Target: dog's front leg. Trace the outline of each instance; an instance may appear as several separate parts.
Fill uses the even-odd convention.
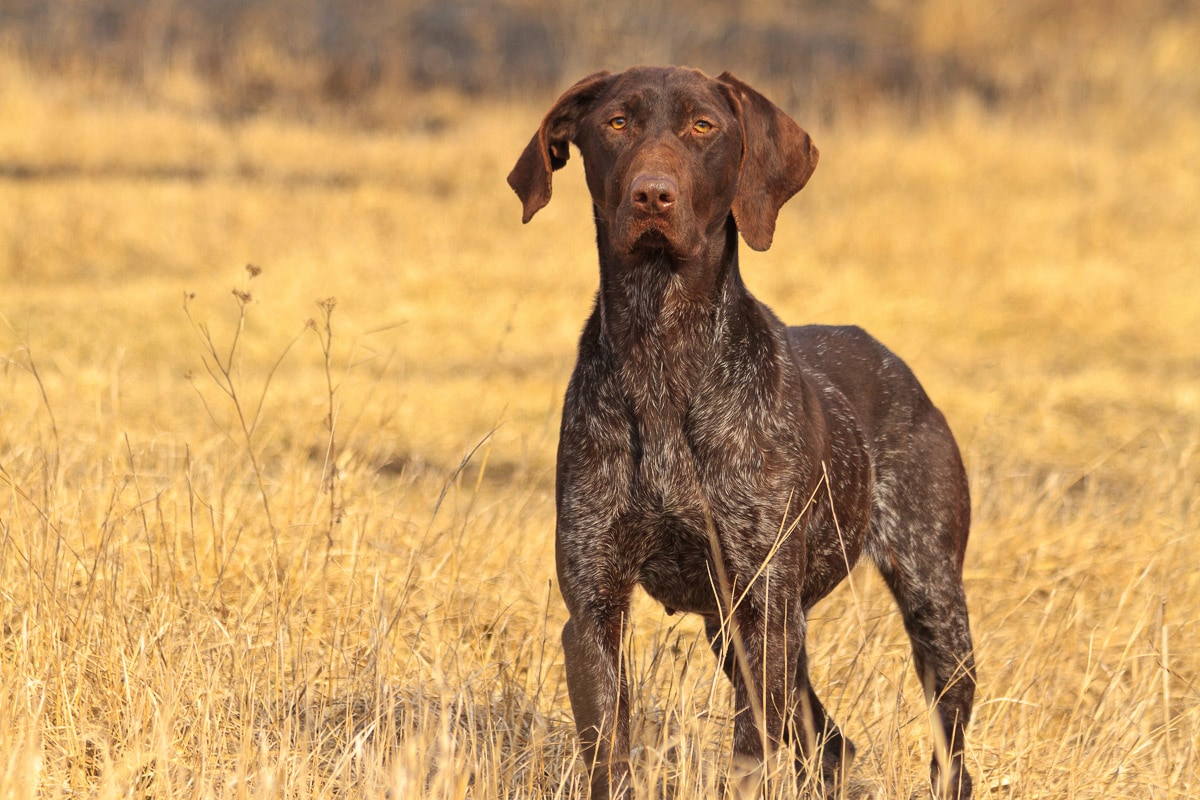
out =
[[[785,743],[786,727],[792,718],[796,701],[794,682],[795,666],[804,646],[804,620],[802,612],[787,614],[789,604],[784,597],[771,609],[762,602],[767,599],[752,591],[734,613],[737,639],[733,642],[734,658],[729,670],[735,690],[734,755],[739,770],[758,781],[768,776],[760,774],[762,765]]]
[[[568,691],[581,745],[583,759],[589,773],[592,800],[630,797],[628,690],[620,653],[624,620],[624,611],[603,616],[577,612],[562,629]]]

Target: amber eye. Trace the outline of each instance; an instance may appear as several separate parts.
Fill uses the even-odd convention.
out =
[[[714,125],[709,121],[701,119],[695,122],[692,129],[699,133],[707,133],[714,129]]]
[[[609,121],[609,125],[615,130],[623,130],[627,125],[627,119],[622,116],[617,116]]]

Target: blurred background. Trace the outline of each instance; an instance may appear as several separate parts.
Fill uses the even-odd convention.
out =
[[[951,100],[967,98],[991,109],[1013,107],[1054,114],[1099,103],[1120,104],[1131,114],[1200,103],[1200,4],[1194,0],[980,0],[756,0],[740,3],[699,0],[684,5],[666,0],[614,0],[600,5],[582,0],[453,0],[433,2],[422,0],[0,0],[0,44],[39,69],[71,76],[118,81],[155,97],[171,98],[182,72],[203,82],[207,101],[222,114],[239,115],[282,109],[311,114],[314,102],[349,110],[370,121],[411,111],[395,103],[413,92],[448,89],[476,96],[525,97],[552,93],[592,70],[642,63],[688,64],[715,74],[727,68],[763,86],[783,105],[826,121],[889,103],[918,118],[936,112]]]

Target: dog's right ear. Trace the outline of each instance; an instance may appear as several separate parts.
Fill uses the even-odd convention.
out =
[[[569,157],[569,144],[576,137],[579,120],[612,79],[610,72],[604,71],[592,74],[578,82],[564,93],[545,116],[538,131],[522,153],[507,180],[523,204],[523,223],[529,222],[536,212],[549,202],[551,195],[552,171],[564,167]]]

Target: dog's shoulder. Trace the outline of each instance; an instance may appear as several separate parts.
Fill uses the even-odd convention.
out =
[[[843,395],[855,411],[860,423],[869,436],[880,425],[888,425],[923,415],[934,409],[932,404],[917,378],[905,362],[869,333],[858,326],[808,325],[788,328],[788,338],[794,356],[809,380]]]
[[[863,382],[887,381],[912,376],[911,372],[899,358],[875,338],[859,326],[806,325],[789,327],[787,331],[788,340],[795,356],[803,368],[818,376],[829,380],[840,388],[856,381]]]

